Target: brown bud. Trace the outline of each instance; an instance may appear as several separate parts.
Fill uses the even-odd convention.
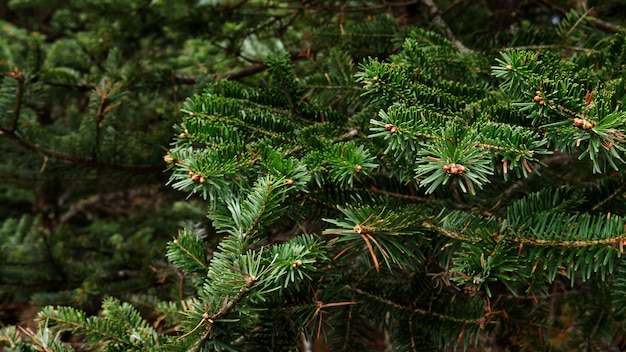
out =
[[[451,164],[447,164],[443,166],[443,170],[447,172],[449,172],[451,169]]]
[[[514,67],[511,65],[506,65],[505,67],[505,71],[506,70],[508,71],[513,70]]]
[[[292,266],[295,268],[301,267],[303,263],[302,262],[301,260],[296,260],[292,262]]]
[[[545,101],[544,100],[540,100],[539,103],[541,105],[545,105]]]
[[[199,179],[199,183],[204,184],[206,181],[204,177],[202,175]]]
[[[449,172],[452,175],[457,175],[455,174],[459,173],[459,169],[458,169],[456,164],[452,164],[450,169]]]
[[[392,125],[388,124],[385,125],[385,130],[390,131],[393,127]]]
[[[362,170],[362,166],[360,165],[356,165],[355,168],[357,171],[361,171]]]
[[[537,96],[541,96],[542,94],[542,92],[540,91],[536,91],[535,94]]]
[[[176,160],[172,157],[168,155],[167,155],[162,159],[167,163],[171,163],[175,161]]]
[[[456,166],[459,173],[462,173],[466,171],[466,169],[464,165],[458,164]]]
[[[586,130],[590,130],[594,127],[592,123],[588,121],[586,121],[584,125],[584,127]]]
[[[388,131],[391,133],[395,133],[397,132],[397,128],[394,126]]]
[[[192,171],[189,171],[188,175],[190,176],[188,177],[192,177],[196,174]]]
[[[282,182],[287,185],[291,185],[295,182],[291,179],[286,179]]]
[[[574,118],[574,121],[573,122],[576,127],[582,128],[584,124],[584,120],[583,120],[579,118]]]
[[[532,99],[536,102],[538,102],[542,100],[543,99],[539,96],[537,95]]]
[[[200,180],[201,176],[200,176],[196,174],[195,174],[191,177],[192,179],[192,181],[197,182]]]

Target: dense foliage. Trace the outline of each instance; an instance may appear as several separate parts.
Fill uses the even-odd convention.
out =
[[[12,1],[0,7],[0,70],[0,151],[0,290],[1,346],[8,351],[69,351],[87,349],[107,351],[309,350],[316,340],[332,351],[377,350],[417,351],[475,347],[520,350],[605,350],[622,347],[625,329],[626,265],[623,260],[626,225],[625,190],[626,114],[622,107],[626,69],[626,33],[606,20],[620,18],[610,1],[591,8],[556,2],[503,2],[251,1]],[[28,309],[39,312],[32,323],[9,312]]]

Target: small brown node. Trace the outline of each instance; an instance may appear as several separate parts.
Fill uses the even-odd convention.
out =
[[[465,172],[466,171],[466,167],[465,166],[460,164],[452,163],[453,164],[448,164],[444,165],[443,170],[452,175],[460,174]]]
[[[574,118],[574,120],[573,122],[576,127],[582,128],[585,122],[583,119],[578,118]]]

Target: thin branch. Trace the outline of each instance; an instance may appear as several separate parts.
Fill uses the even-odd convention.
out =
[[[554,247],[577,248],[582,248],[592,246],[610,246],[619,248],[620,253],[623,253],[626,242],[626,232],[612,237],[603,239],[561,240],[548,239],[530,238],[524,238],[508,236],[506,238],[507,242],[518,244],[521,246],[527,245],[539,247]],[[434,231],[446,237],[465,242],[469,242],[482,241],[477,237],[471,237],[463,233],[463,230],[459,231],[452,231],[436,225],[428,221],[423,221],[421,226]],[[503,238],[504,234],[494,234],[493,239],[499,239]]]
[[[594,17],[591,17],[590,20],[591,24],[596,28],[600,29],[608,33],[617,33],[620,31],[620,27],[616,25],[606,22]]]
[[[407,194],[388,191],[379,189],[374,186],[371,186],[370,189],[372,192],[389,196],[396,198],[409,200],[421,203],[425,203],[432,202],[432,199]]]
[[[222,74],[217,73],[213,75],[213,79],[219,79],[234,80],[246,77],[262,72],[268,67],[263,63],[258,63],[244,68]],[[313,54],[310,48],[304,48],[299,50],[290,52],[289,56],[291,60],[296,60],[308,58]]]
[[[482,325],[486,323],[488,313],[476,319],[465,319],[447,315],[423,309],[412,306],[405,306],[392,301],[384,297],[370,293],[356,287],[352,290],[356,293],[367,297],[373,299],[378,302],[400,310],[406,311],[410,313],[416,313],[420,315],[428,316],[432,316],[437,318],[441,320],[448,321],[465,324],[469,324]]]
[[[591,208],[591,212],[593,212],[597,210],[606,203],[614,198],[622,192],[626,186],[626,183],[624,183],[619,187],[607,197],[599,202]]]
[[[620,31],[620,27],[616,25],[610,23],[599,19],[595,17],[590,17],[589,20],[591,25],[595,27],[608,33],[617,33]],[[546,0],[535,0],[535,2],[547,8],[548,8],[562,16],[566,15],[568,11],[556,5],[552,1]]]
[[[455,47],[461,51],[470,51],[461,41],[456,38],[442,17],[441,13],[436,5],[433,0],[420,0],[419,2],[423,5],[427,7],[430,17],[432,22],[441,26],[449,40],[450,40]]]
[[[452,3],[453,4],[448,5],[445,9],[441,11],[441,15],[443,15],[448,12],[452,10],[454,8],[460,4],[464,2],[464,0],[457,0]]]

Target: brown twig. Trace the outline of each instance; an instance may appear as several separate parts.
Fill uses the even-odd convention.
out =
[[[442,14],[433,0],[420,0],[419,2],[427,8],[430,17],[432,22],[441,26],[449,40],[450,40],[455,47],[461,51],[470,51],[460,40],[458,40],[455,36],[442,17],[441,13]]]

